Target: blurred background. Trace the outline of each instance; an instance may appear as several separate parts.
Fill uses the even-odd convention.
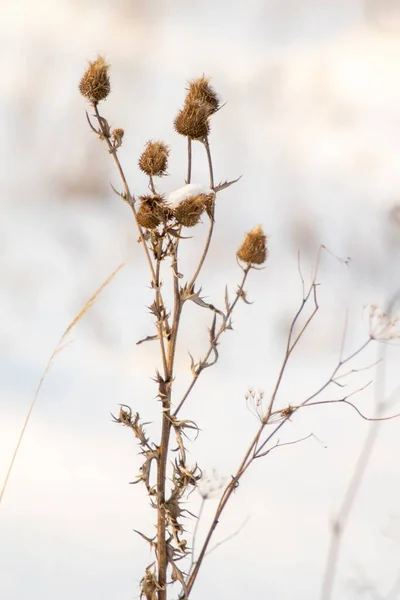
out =
[[[173,120],[183,101],[188,79],[207,74],[226,105],[213,117],[211,141],[216,181],[244,177],[218,197],[214,243],[199,281],[209,302],[222,303],[226,283],[232,295],[241,276],[234,256],[245,232],[260,222],[269,236],[270,256],[265,270],[252,273],[247,288],[253,306],[238,305],[233,328],[221,342],[219,364],[205,372],[181,416],[195,420],[201,431],[190,457],[207,472],[229,480],[259,424],[246,406],[245,394],[250,386],[272,392],[283,356],[288,328],[302,298],[298,253],[305,282],[309,284],[320,244],[325,244],[318,278],[320,310],[288,368],[277,403],[282,407],[300,402],[328,380],[339,359],[346,321],[345,356],[359,348],[369,336],[368,304],[385,307],[400,289],[400,8],[396,0],[250,0],[246,2],[101,0],[3,1],[0,7],[0,42],[3,59],[0,83],[1,154],[0,317],[0,476],[3,481],[30,402],[47,361],[60,336],[94,291],[122,261],[127,263],[68,338],[69,344],[55,359],[32,416],[0,512],[0,596],[8,600],[83,597],[120,600],[139,597],[139,582],[152,556],[133,528],[153,536],[153,516],[141,486],[130,486],[141,464],[130,432],[112,423],[110,415],[122,402],[137,410],[157,436],[159,408],[152,376],[158,365],[157,346],[135,343],[152,332],[149,280],[130,209],[111,192],[110,184],[121,186],[111,157],[89,129],[78,84],[88,62],[101,53],[111,65],[112,93],[100,110],[113,127],[123,127],[126,135],[119,155],[133,192],[147,193],[147,181],[136,165],[147,139],[161,139],[171,146],[169,177],[160,180],[159,190],[166,194],[183,185],[186,172],[186,142],[173,130]],[[331,405],[299,411],[281,434],[281,443],[315,434],[305,442],[279,449],[257,463],[244,479],[217,529],[215,543],[238,531],[206,561],[192,598],[319,598],[333,522],[370,426],[347,406]],[[400,570],[400,420],[383,423],[347,528],[333,598],[386,598]],[[372,344],[345,370],[366,368],[385,352],[385,372],[372,367],[349,377],[346,391],[334,386],[325,399],[336,399],[378,378],[378,393],[372,385],[353,399],[365,414],[373,414],[375,401],[390,398],[388,413],[397,411],[400,350],[394,340],[390,345]],[[190,377],[188,351],[199,358],[207,346],[208,313],[193,304],[185,317],[178,357],[177,390],[183,390]],[[185,268],[191,270],[206,229],[198,226],[186,247]],[[193,182],[208,183],[207,166],[202,147],[195,146]],[[198,535],[203,535],[217,499],[208,500]],[[187,508],[197,510],[201,497],[195,492]]]

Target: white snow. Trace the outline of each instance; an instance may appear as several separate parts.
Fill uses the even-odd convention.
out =
[[[169,195],[166,201],[170,208],[177,208],[181,203],[190,198],[197,196],[201,194],[207,195],[214,194],[213,190],[204,184],[192,183],[191,184],[187,184],[171,193]]]

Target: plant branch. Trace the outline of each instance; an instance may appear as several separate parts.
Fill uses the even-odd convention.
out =
[[[239,299],[242,297],[244,285],[251,267],[246,267],[243,271],[243,277],[237,291],[236,296],[229,307],[221,325],[213,340],[210,341],[210,345],[204,358],[200,362],[193,376],[192,380],[173,414],[175,416],[178,414],[184,403],[194,387],[204,367],[200,367],[207,362],[211,355],[223,332],[227,329],[228,322]]]

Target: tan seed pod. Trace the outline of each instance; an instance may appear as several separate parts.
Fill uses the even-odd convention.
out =
[[[162,197],[157,195],[146,195],[139,197],[140,204],[137,210],[137,220],[142,227],[148,229],[155,229],[160,223],[165,222],[171,218],[172,216],[171,210],[166,206]]]
[[[104,57],[99,55],[95,61],[89,63],[89,66],[81,79],[79,86],[79,89],[82,95],[94,105],[103,100],[110,94],[111,86],[108,72],[109,66],[105,61]]]
[[[210,129],[208,118],[210,114],[208,105],[200,102],[195,102],[185,103],[184,108],[180,110],[174,121],[175,130],[181,135],[186,136],[193,140],[203,139],[208,136]]]
[[[209,78],[203,76],[193,80],[189,83],[189,87],[186,99],[186,103],[199,102],[208,105],[209,109],[209,114],[215,113],[219,109],[220,101],[216,92],[209,82]]]
[[[261,226],[257,226],[247,233],[244,240],[237,253],[237,257],[244,262],[251,264],[263,264],[266,260],[268,256],[267,242],[267,238]]]
[[[115,148],[119,148],[122,144],[122,142],[124,135],[124,129],[120,128],[114,128],[111,134],[112,142]]]
[[[173,214],[177,221],[177,222],[186,227],[192,227],[199,223],[202,214],[206,208],[207,196],[200,194],[201,195],[190,197],[182,202],[173,210]]]
[[[147,143],[143,152],[140,157],[138,164],[140,169],[149,176],[162,176],[166,174],[168,162],[169,150],[168,146],[161,141],[154,141],[150,140]]]

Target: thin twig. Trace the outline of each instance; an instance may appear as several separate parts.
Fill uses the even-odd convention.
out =
[[[377,380],[375,390],[375,417],[368,420],[372,421],[366,438],[362,448],[341,505],[332,527],[332,531],[323,579],[321,594],[321,600],[330,600],[333,592],[337,571],[343,537],[348,521],[351,512],[376,443],[379,431],[380,421],[384,420],[380,415],[389,402],[385,399],[386,375],[386,365],[385,361],[386,353],[386,345],[378,346],[380,355],[377,364]],[[390,315],[398,298],[399,292],[392,299],[386,312]]]
[[[243,270],[243,277],[240,284],[235,298],[231,304],[219,329],[211,343],[206,354],[202,360],[201,358],[200,364],[207,363],[212,353],[214,348],[218,342],[220,337],[227,327],[227,325],[235,307],[240,297],[250,269],[250,267],[248,267]],[[173,414],[174,417],[178,414],[183,405],[196,383],[203,369],[199,367],[193,376],[192,380]]]
[[[192,277],[188,286],[189,289],[192,289],[203,266],[209,250],[212,238],[215,222],[214,215],[213,213],[210,217],[209,227],[203,251],[194,274]],[[214,179],[212,158],[208,138],[207,136],[204,141],[204,146],[206,150],[208,165],[209,169],[210,187],[212,191],[214,188]],[[191,165],[191,160],[189,159],[187,163]],[[191,151],[191,146],[189,146],[190,150]]]
[[[33,398],[30,405],[11,459],[1,491],[0,496],[0,505],[3,498],[12,470],[19,450],[26,430],[43,384],[52,364],[54,358],[63,348],[64,341],[71,331],[93,305],[100,294],[122,268],[127,263],[121,263],[101,285],[97,289],[88,300],[67,327],[63,333],[59,341],[51,354],[41,377]]]

